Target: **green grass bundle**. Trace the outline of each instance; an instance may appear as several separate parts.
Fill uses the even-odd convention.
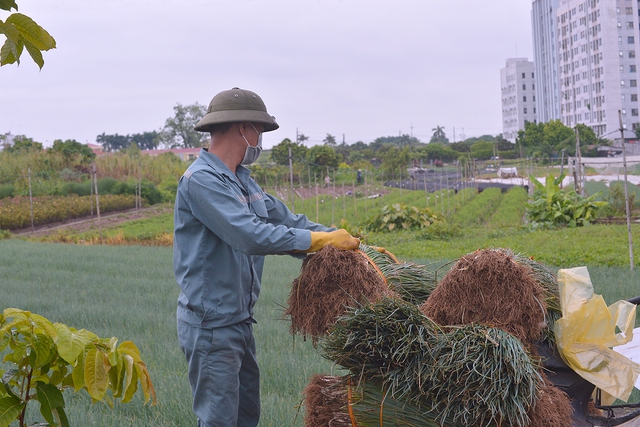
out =
[[[380,252],[374,246],[360,245],[360,249],[380,270],[387,282],[389,286],[403,298],[415,304],[420,304],[424,302],[435,288],[437,284],[437,276],[435,272],[428,270],[425,266],[407,262],[399,261],[392,255],[386,252]]]
[[[529,426],[528,410],[536,403],[538,390],[544,384],[538,365],[529,355],[519,339],[501,329],[478,325],[440,327],[423,315],[415,306],[397,299],[388,298],[372,305],[353,310],[340,318],[322,344],[323,355],[353,373],[354,377],[367,381],[379,381],[383,389],[389,391],[389,396],[409,402],[432,414],[436,421],[473,426],[503,424],[520,427]]]
[[[306,410],[305,427],[352,427],[356,425],[360,427],[398,426],[413,427],[461,427],[469,425],[450,419],[437,419],[435,414],[428,409],[429,405],[403,398],[394,397],[380,382],[373,380],[361,381],[357,377],[318,375],[314,375],[305,391],[305,404]],[[545,382],[545,386],[539,392],[540,397],[534,407],[530,408],[528,415],[530,420],[529,427],[571,427],[571,407],[565,393]]]

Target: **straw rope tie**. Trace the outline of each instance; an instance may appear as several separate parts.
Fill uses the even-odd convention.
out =
[[[359,253],[366,258],[369,263],[379,274],[383,280],[386,285],[388,285],[387,279],[386,278],[380,269],[372,259],[364,252],[358,249],[357,248],[356,252]]]
[[[353,412],[352,405],[352,393],[351,382],[351,378],[349,377],[347,382],[348,386],[348,397],[347,395],[348,403],[348,410],[352,425],[352,427],[358,427],[356,421],[355,416]]]

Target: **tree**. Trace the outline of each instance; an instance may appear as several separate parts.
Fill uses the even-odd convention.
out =
[[[431,130],[434,132],[430,140],[430,142],[441,142],[448,143],[449,141],[444,131],[444,126],[441,126],[437,125],[436,127]]]
[[[405,147],[401,149],[394,147],[389,147],[382,155],[382,168],[386,171],[392,173],[396,172],[400,172],[409,165],[411,159],[410,155],[410,151],[409,147]]]
[[[29,151],[42,151],[43,147],[42,143],[36,142],[31,138],[27,138],[26,136],[22,135],[18,135],[14,138],[14,142],[13,146],[7,146],[6,151],[11,153],[15,153]]]
[[[291,148],[292,162],[299,162],[306,159],[308,148],[300,143],[293,143],[290,139],[286,138],[271,150],[270,157],[276,164],[288,166],[289,164],[289,148]]]
[[[67,140],[63,141],[58,139],[54,141],[51,152],[57,152],[62,153],[67,161],[69,161],[78,156],[83,163],[90,163],[97,155],[86,145],[80,143],[75,140]]]
[[[208,134],[205,132],[199,132],[194,130],[195,125],[207,112],[206,107],[198,103],[184,106],[179,103],[174,107],[175,116],[167,119],[159,137],[163,145],[170,148],[175,148],[179,147],[183,148],[202,147],[208,139]]]
[[[457,159],[461,154],[450,147],[442,144],[429,144],[425,146],[418,148],[418,154],[420,159],[427,160],[433,160],[431,161],[440,160],[445,162],[449,162]]]
[[[0,34],[3,34],[6,38],[5,42],[0,50],[0,66],[16,63],[20,65],[20,58],[25,48],[35,63],[42,69],[44,62],[42,52],[47,51],[56,47],[55,39],[43,28],[29,17],[20,13],[14,13],[9,15],[5,21],[0,20]],[[0,9],[8,11],[12,9],[19,10],[15,0],[0,0]]]
[[[309,137],[301,133],[297,135],[297,143],[302,143],[307,140],[309,139]]]
[[[470,152],[471,158],[479,160],[489,160],[493,156],[494,148],[494,143],[489,141],[480,141],[473,144],[470,148]]]
[[[327,168],[337,168],[342,159],[337,154],[333,148],[327,145],[318,145],[310,148],[307,153],[307,159],[311,165],[312,170],[314,173],[318,172],[321,174],[326,172]]]
[[[96,137],[96,142],[102,146],[104,151],[107,152],[118,151],[126,148],[130,145],[130,140],[129,136],[121,135],[117,134],[113,135],[106,135],[104,132]]]
[[[336,140],[335,136],[331,135],[332,134],[327,134],[327,135],[323,141],[325,145],[332,147],[335,147],[337,143],[336,144]]]
[[[154,131],[149,132],[145,132],[131,135],[131,137],[127,136],[130,142],[130,144],[134,143],[142,150],[152,150],[157,148],[159,142],[158,139],[158,132]]]

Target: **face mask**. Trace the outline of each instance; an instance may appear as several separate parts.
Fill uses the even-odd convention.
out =
[[[241,162],[242,165],[249,165],[253,163],[257,160],[261,153],[262,149],[262,133],[258,132],[252,124],[250,124],[254,129],[258,135],[258,141],[257,146],[254,147],[250,145],[247,139],[242,135],[247,145],[244,156]]]

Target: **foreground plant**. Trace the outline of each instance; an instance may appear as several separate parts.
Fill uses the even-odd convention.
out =
[[[7,427],[14,421],[18,421],[20,427],[30,425],[60,427],[68,427],[69,423],[65,411],[63,389],[85,390],[94,402],[102,401],[112,407],[115,399],[119,399],[121,403],[129,402],[137,391],[139,382],[146,402],[156,403],[155,391],[146,365],[142,360],[137,346],[129,340],[117,345],[117,338],[102,338],[84,329],[78,330],[59,323],[52,323],[42,316],[14,308],[7,308],[0,316],[0,353],[4,353],[3,363],[13,366],[9,369],[0,369],[1,382],[0,393],[0,427]],[[40,412],[46,423],[27,424],[26,417],[28,403],[38,401]]]

